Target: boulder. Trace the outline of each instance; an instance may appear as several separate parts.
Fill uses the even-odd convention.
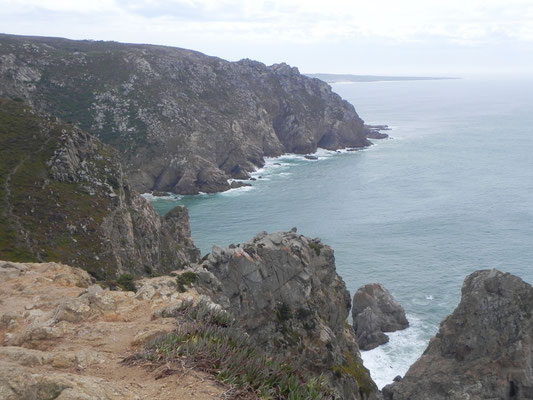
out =
[[[352,312],[353,322],[353,326],[359,347],[363,350],[369,350],[388,342],[388,337],[383,332],[391,332],[404,329],[409,326],[404,310],[401,305],[394,301],[393,297],[385,287],[380,284],[377,283],[373,284],[368,284],[358,289],[354,296]]]
[[[509,400],[514,399],[518,400],[533,399],[533,287],[514,275],[493,269],[474,272],[466,278],[462,288],[462,295],[460,303],[453,313],[442,322],[438,333],[431,341],[421,358],[412,365],[402,380],[385,387],[383,393],[386,400],[457,400],[464,399],[475,400],[488,399]]]

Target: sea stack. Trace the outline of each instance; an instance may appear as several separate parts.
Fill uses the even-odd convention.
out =
[[[409,324],[402,306],[395,301],[389,291],[382,285],[378,283],[368,284],[358,289],[354,296],[352,312],[353,322],[353,326],[359,347],[363,350],[369,350],[388,342],[390,338],[383,332],[391,332],[407,328]]]

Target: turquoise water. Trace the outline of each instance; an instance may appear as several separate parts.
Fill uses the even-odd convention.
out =
[[[193,239],[205,254],[215,244],[223,246],[248,240],[261,230],[276,231],[298,227],[299,232],[312,237],[318,236],[335,250],[338,271],[352,293],[364,283],[379,282],[385,285],[406,310],[412,326],[405,331],[392,334],[390,344],[362,354],[366,364],[380,388],[398,374],[402,375],[425,348],[429,339],[436,331],[441,320],[453,310],[459,301],[461,284],[466,275],[477,269],[496,268],[513,273],[533,283],[533,80],[469,78],[463,80],[383,82],[332,85],[334,90],[355,106],[360,116],[370,123],[387,123],[393,128],[390,140],[375,141],[376,145],[362,151],[339,154],[320,150],[320,161],[311,161],[292,155],[269,161],[266,168],[257,172],[258,179],[252,188],[239,189],[220,194],[185,197],[178,200],[158,200],[152,203],[162,214],[177,203],[189,206]]]

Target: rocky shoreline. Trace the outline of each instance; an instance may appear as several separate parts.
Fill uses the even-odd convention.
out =
[[[342,278],[337,274],[333,249],[319,239],[306,237],[293,228],[290,232],[260,233],[246,243],[216,247],[202,258],[191,238],[187,208],[178,206],[162,218],[136,190],[180,194],[212,193],[242,186],[256,168],[265,166],[265,157],[293,152],[314,163],[316,149],[355,151],[371,144],[367,137],[386,138],[387,125],[365,125],[352,106],[334,93],[326,83],[303,76],[285,63],[268,66],[248,59],[233,63],[187,50],[168,47],[0,35],[0,96],[0,139],[0,398],[8,400],[228,399],[355,400],[424,400],[533,399],[533,287],[515,276],[496,270],[474,272],[464,280],[460,305],[442,324],[423,355],[405,374],[380,392],[362,361],[360,350],[377,347],[388,340],[385,333],[408,327],[404,311],[381,284],[365,285],[351,297]],[[353,327],[346,321],[352,311]]]

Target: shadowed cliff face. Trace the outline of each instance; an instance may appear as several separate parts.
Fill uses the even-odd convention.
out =
[[[155,46],[0,35],[0,95],[24,98],[36,108],[73,122],[119,150],[128,176],[137,191],[159,190],[187,194],[228,190],[227,178],[245,178],[255,167],[263,165],[263,156],[275,156],[287,152],[306,153],[315,151],[317,147],[331,149],[369,145],[362,122],[351,105],[332,92],[329,84],[300,75],[297,69],[281,64],[269,66],[249,60],[231,62],[183,49]]]
[[[198,260],[199,252],[193,245],[190,235],[187,211],[183,206],[172,210],[163,218],[158,215],[146,200],[133,190],[124,176],[115,150],[75,126],[57,123],[54,118],[41,115],[19,102],[0,98],[0,258],[15,261],[59,261],[83,268],[100,278],[113,278],[123,273],[144,274],[169,271]]]

